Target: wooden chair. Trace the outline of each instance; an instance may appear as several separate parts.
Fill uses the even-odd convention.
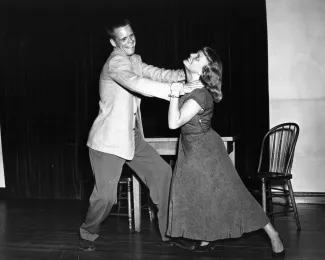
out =
[[[262,194],[262,205],[264,210],[273,221],[276,215],[283,214],[289,212],[294,212],[296,223],[298,230],[301,229],[297,208],[291,182],[292,176],[291,171],[295,149],[299,133],[299,126],[295,123],[283,123],[274,127],[267,132],[262,141],[258,167],[256,176],[250,176],[260,181],[262,185],[261,196]],[[284,204],[279,204],[287,207],[285,211],[281,211],[275,212],[273,208],[274,200],[275,197],[285,197],[288,201]],[[278,186],[279,182],[283,185]],[[277,183],[277,187],[273,185]],[[290,198],[290,203],[288,199],[288,198]]]
[[[132,178],[130,177],[121,177],[118,183],[117,198],[117,212],[111,212],[110,215],[124,216],[128,216],[129,228],[131,231],[133,226],[132,197],[132,193],[131,195],[132,190],[131,188],[132,182]],[[127,213],[122,213],[121,210],[123,208],[122,203],[123,199],[127,201]],[[126,189],[122,189],[125,188],[122,186],[126,186]]]
[[[117,208],[116,212],[111,212],[110,215],[123,216],[128,216],[129,230],[133,230],[138,231],[135,224],[135,218],[136,210],[132,202],[134,197],[137,196],[141,196],[141,194],[135,194],[139,192],[140,191],[133,188],[132,187],[136,177],[133,176],[129,177],[121,177],[118,183],[117,196]],[[148,204],[142,205],[141,204],[141,208],[148,207],[148,208],[150,220],[151,222],[153,218],[153,213],[149,205],[149,194],[148,196]],[[125,208],[127,207],[127,212],[125,213],[120,210],[124,208]],[[125,206],[121,202],[126,201],[127,206]],[[137,185],[142,185],[139,183],[137,183]],[[138,180],[135,181],[138,182]]]

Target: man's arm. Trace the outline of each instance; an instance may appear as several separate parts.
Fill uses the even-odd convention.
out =
[[[110,60],[108,70],[108,76],[120,85],[129,90],[146,96],[152,96],[170,101],[168,96],[170,93],[170,85],[167,83],[160,82],[145,78],[139,76],[132,71],[131,63],[130,60],[125,57],[117,55]]]
[[[162,68],[158,68],[151,65],[148,65],[144,63],[140,59],[142,70],[143,76],[150,79],[157,81],[164,82],[169,82],[169,83],[173,82],[184,81],[185,79],[185,74],[183,70],[167,70]]]

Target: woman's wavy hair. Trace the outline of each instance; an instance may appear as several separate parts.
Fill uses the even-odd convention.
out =
[[[203,47],[202,51],[206,57],[209,63],[209,64],[203,67],[202,73],[200,77],[200,79],[207,89],[209,90],[213,97],[215,103],[216,102],[217,103],[221,101],[223,96],[221,88],[222,84],[222,69],[223,71],[221,59],[218,54],[212,49],[208,47]]]

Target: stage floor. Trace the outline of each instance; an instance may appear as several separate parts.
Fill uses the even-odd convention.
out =
[[[82,260],[102,259],[109,260],[129,259],[136,260],[182,259],[208,260],[213,259],[243,259],[250,260],[271,259],[271,251],[263,232],[259,231],[244,235],[243,238],[218,241],[214,252],[204,253],[195,253],[172,247],[162,246],[154,222],[150,222],[147,210],[143,210],[142,219],[143,226],[140,234],[129,231],[127,217],[109,216],[102,226],[101,236],[96,242],[96,252],[83,252],[78,249],[78,229],[84,218],[87,208],[87,201],[47,200],[7,200],[0,202],[0,260],[49,260],[59,259],[64,260],[71,260],[75,259]],[[290,215],[276,219],[275,224],[283,239],[286,251],[286,259],[292,259],[325,260],[325,205],[316,205],[298,204],[298,208],[302,227],[301,232],[297,231],[294,218]]]

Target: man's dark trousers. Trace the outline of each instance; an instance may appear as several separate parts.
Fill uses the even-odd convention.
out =
[[[129,161],[115,155],[100,152],[89,148],[89,152],[91,164],[95,179],[95,183],[94,188],[89,200],[90,203],[85,221],[80,228],[80,236],[86,240],[93,241],[98,238],[100,230],[100,224],[109,214],[113,205],[117,202],[117,187],[121,174],[124,163],[128,165],[148,187],[150,192],[150,196],[152,200],[158,207],[158,217],[160,233],[163,241],[169,240],[165,235],[167,229],[169,196],[172,173],[170,165],[159,155],[155,149],[145,142],[138,131],[135,131],[135,154],[133,159]]]

